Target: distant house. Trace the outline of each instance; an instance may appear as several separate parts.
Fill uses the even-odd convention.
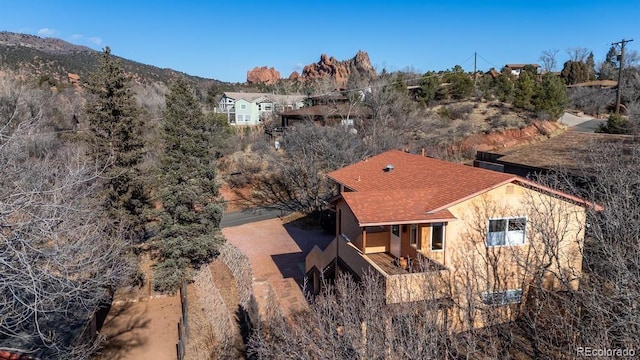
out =
[[[281,112],[301,108],[304,104],[304,95],[279,95],[264,93],[225,92],[219,101],[215,112],[226,114],[229,124],[239,126],[253,126],[262,123],[266,117],[272,116],[275,112]]]
[[[322,125],[333,125],[337,124],[350,125],[354,125],[354,120],[369,118],[372,116],[372,112],[367,108],[359,104],[338,103],[331,105],[327,104],[321,105],[316,105],[305,107],[299,109],[286,111],[280,114],[282,126],[287,127],[300,122],[309,121]]]
[[[369,90],[361,90],[357,92],[352,92],[336,90],[327,94],[308,96],[305,102],[308,105],[302,108],[291,110],[281,113],[281,124],[285,127],[293,125],[298,122],[309,121],[322,125],[332,125],[337,124],[350,125],[354,125],[354,121],[373,117],[370,109],[364,106],[362,102]]]
[[[527,66],[533,66],[536,70],[537,72],[540,67],[541,66],[538,64],[506,64],[504,68],[508,68],[511,72],[511,74],[515,76],[519,76],[522,70]]]
[[[511,320],[513,306],[518,307],[525,297],[532,274],[541,274],[550,288],[577,287],[579,282],[562,283],[553,275],[558,273],[571,274],[570,279],[579,279],[582,267],[582,253],[587,203],[581,199],[543,186],[518,176],[448,162],[400,151],[389,151],[327,174],[338,186],[338,195],[330,202],[335,211],[337,237],[323,250],[316,246],[306,257],[306,270],[311,286],[317,292],[323,276],[331,272],[346,271],[361,279],[371,272],[384,278],[386,300],[388,304],[424,300],[445,305],[439,308],[449,325],[457,329],[465,329]],[[544,254],[552,250],[559,261],[549,260],[551,265],[541,272],[540,258],[532,258],[530,254]],[[563,233],[555,237],[546,229],[558,222],[562,223]],[[486,311],[493,311],[497,307],[503,310],[502,317],[494,318],[481,315]],[[469,311],[475,312],[477,317],[468,318]]]

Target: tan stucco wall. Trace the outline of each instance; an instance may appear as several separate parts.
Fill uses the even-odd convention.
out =
[[[418,228],[418,247],[428,257],[445,265],[449,271],[438,273],[445,274],[448,285],[445,289],[453,299],[454,306],[449,317],[454,329],[463,330],[509,320],[517,313],[520,305],[489,306],[482,303],[480,294],[485,291],[496,291],[522,288],[525,292],[532,277],[534,268],[543,261],[548,249],[555,249],[559,263],[551,265],[545,279],[545,286],[559,289],[561,284],[552,274],[572,274],[575,278],[569,285],[576,288],[582,268],[582,249],[586,213],[583,207],[516,184],[507,184],[452,206],[448,209],[457,219],[448,222],[445,227],[445,243],[443,252],[430,252],[431,229],[429,224],[421,224]],[[489,218],[527,217],[525,241],[523,245],[486,247],[486,237]],[[399,277],[388,280],[387,295],[396,300],[407,299],[415,300],[420,293],[433,295],[433,291],[426,291],[421,281],[423,277],[414,275],[408,282]],[[362,234],[354,216],[343,201],[338,201],[336,207],[342,213],[342,233],[346,234],[358,248],[362,246]],[[388,248],[389,231],[367,235],[367,247],[372,246],[371,251],[389,250],[383,246],[386,240]],[[401,230],[402,255],[416,258],[416,250],[410,246],[410,225],[405,232]],[[393,287],[402,285],[402,296],[394,292]],[[433,274],[425,278],[433,279]]]
[[[341,214],[341,218],[342,219],[338,218],[336,223],[341,222],[341,230],[342,234],[345,234],[359,249],[362,246],[361,229],[358,225],[358,223],[354,215],[350,209],[344,201],[341,199],[336,202],[336,208],[337,214]]]
[[[582,269],[582,257],[581,250],[583,242],[586,213],[584,208],[560,199],[514,184],[507,184],[476,197],[452,206],[449,210],[459,220],[448,223],[446,230],[445,255],[445,262],[450,271],[452,290],[452,295],[462,311],[474,308],[478,315],[474,322],[475,326],[484,326],[488,320],[482,309],[493,314],[502,313],[498,318],[512,317],[514,305],[495,307],[489,307],[481,303],[480,294],[485,291],[495,291],[521,288],[526,289],[537,266],[547,260],[549,250],[557,249],[559,264],[552,265],[545,277],[545,285],[557,289],[560,285],[551,273],[558,273],[558,267],[565,273],[573,273],[577,280]],[[486,236],[489,218],[526,217],[525,243],[521,245],[490,247],[486,247]],[[579,282],[575,280],[570,285],[575,288]],[[472,292],[468,292],[469,286],[473,287]]]

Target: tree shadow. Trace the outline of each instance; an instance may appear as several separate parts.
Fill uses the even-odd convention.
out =
[[[100,346],[96,352],[97,358],[101,360],[122,358],[132,349],[144,345],[148,339],[142,336],[139,330],[147,328],[151,320],[146,316],[147,308],[146,304],[138,303],[128,302],[126,303],[112,306],[104,322],[100,336],[104,338]]]

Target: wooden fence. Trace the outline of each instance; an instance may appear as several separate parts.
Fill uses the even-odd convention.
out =
[[[179,360],[184,360],[185,355],[186,343],[189,336],[188,308],[187,291],[187,283],[183,282],[179,292],[180,293],[181,309],[181,316],[177,325],[178,327],[178,343],[176,344],[177,358]]]

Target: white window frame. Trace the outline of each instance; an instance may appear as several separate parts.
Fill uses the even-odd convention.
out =
[[[481,298],[482,302],[486,305],[492,305],[499,306],[503,305],[521,303],[523,295],[523,288],[518,288],[516,289],[511,289],[502,291],[484,292],[481,294]]]
[[[240,109],[245,110],[247,107],[247,105],[245,104],[241,104],[240,107]]]
[[[443,252],[445,248],[446,230],[446,223],[442,222],[444,223],[433,223],[431,224],[430,235],[430,248],[429,248],[431,252]],[[433,246],[433,238],[434,234],[433,227],[436,226],[442,226],[442,248],[440,249],[434,249]]]
[[[517,216],[515,217],[491,218],[488,221],[487,226],[486,247],[515,246],[526,244],[526,225],[528,220],[526,216]],[[504,230],[490,232],[492,221],[505,221]],[[515,220],[520,220],[524,220],[524,227],[520,230],[509,230],[509,228],[511,223],[515,224]]]

